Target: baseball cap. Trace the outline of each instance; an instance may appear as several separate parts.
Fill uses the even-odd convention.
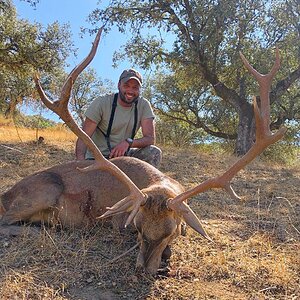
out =
[[[119,81],[122,81],[124,83],[131,79],[136,79],[134,80],[138,81],[139,85],[142,86],[142,78],[141,74],[137,71],[133,69],[127,69],[129,70],[124,70],[120,76]]]

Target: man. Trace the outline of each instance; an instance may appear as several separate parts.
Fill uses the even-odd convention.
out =
[[[115,157],[125,156],[126,155],[135,157],[145,161],[156,167],[159,166],[161,159],[161,151],[158,147],[154,146],[155,140],[155,132],[154,115],[149,101],[140,96],[140,90],[142,86],[142,77],[140,73],[133,69],[123,71],[119,79],[118,86],[119,92],[114,95],[110,95],[99,97],[92,102],[85,113],[86,117],[83,128],[87,135],[91,137],[104,156],[109,159]],[[78,139],[76,143],[76,157],[78,160],[93,159],[92,155],[85,145],[82,140]],[[140,127],[142,131],[142,137],[135,139],[135,135]]]

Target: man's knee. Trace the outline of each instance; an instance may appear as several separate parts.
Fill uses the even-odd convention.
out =
[[[162,157],[162,152],[160,148],[156,146],[152,145],[148,147],[150,147],[150,156],[149,163],[155,167],[158,168],[160,165]]]
[[[158,168],[161,162],[162,156],[162,152],[160,148],[156,146],[152,145],[146,147],[138,149],[131,149],[132,151],[129,155],[133,157],[135,157],[147,162],[157,168]]]

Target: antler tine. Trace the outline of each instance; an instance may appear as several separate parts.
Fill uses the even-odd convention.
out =
[[[125,198],[128,203],[128,207],[133,207],[136,211],[136,207],[145,201],[145,196],[123,171],[106,159],[104,157],[98,148],[91,139],[77,124],[68,109],[68,103],[70,96],[72,87],[74,82],[80,73],[85,69],[95,56],[100,39],[102,30],[101,27],[96,36],[91,50],[87,57],[77,66],[72,70],[63,86],[60,98],[59,100],[52,102],[45,93],[41,85],[37,74],[34,75],[36,86],[42,101],[47,107],[58,115],[67,125],[86,145],[93,154],[95,159],[95,163],[85,168],[80,170],[85,172],[96,169],[99,169],[108,171],[126,185],[129,189],[130,195]],[[109,216],[108,212],[107,216]]]
[[[255,78],[258,82],[259,84],[260,96],[262,100],[261,101],[261,109],[260,107],[261,112],[260,114],[263,121],[263,130],[266,131],[270,132],[270,106],[269,93],[271,86],[272,81],[280,67],[280,61],[279,50],[280,49],[276,48],[276,57],[275,62],[271,70],[268,74],[264,75],[259,73],[258,71],[253,68],[241,52],[240,51],[240,56],[245,66],[248,70]]]
[[[89,64],[93,59],[96,53],[102,33],[103,27],[101,27],[98,32],[94,40],[92,48],[90,52],[86,58],[78,65],[71,71],[62,87],[61,95],[59,100],[52,102],[46,95],[42,88],[37,74],[35,74],[34,78],[38,91],[40,95],[41,99],[47,107],[55,112],[65,121],[64,118],[70,118],[65,112],[69,110],[67,108],[70,97],[72,88],[74,83],[78,76]]]
[[[61,101],[64,102],[68,102],[68,101],[70,97],[72,87],[79,74],[86,68],[93,59],[97,51],[97,50],[101,36],[103,30],[102,26],[98,31],[93,43],[93,45],[87,57],[77,66],[71,71],[65,83],[62,88],[61,95]]]
[[[193,196],[213,188],[222,188],[226,190],[232,198],[237,199],[241,198],[235,193],[230,184],[230,182],[235,175],[261,153],[270,145],[282,138],[286,130],[285,128],[279,129],[276,133],[272,134],[269,127],[270,121],[270,110],[269,91],[271,86],[271,82],[279,68],[280,64],[279,54],[279,50],[276,48],[276,58],[275,63],[270,72],[266,75],[262,75],[253,68],[241,53],[241,57],[244,64],[251,74],[257,79],[260,88],[261,106],[259,109],[258,105],[254,96],[254,111],[256,123],[256,141],[247,153],[237,161],[226,171],[221,175],[207,180],[195,187],[179,195],[167,203],[171,209],[180,210],[181,203],[187,199]],[[199,221],[196,216],[195,222]]]

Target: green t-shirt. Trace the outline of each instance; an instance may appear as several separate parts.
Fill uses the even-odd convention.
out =
[[[88,108],[85,113],[86,117],[98,124],[96,129],[92,137],[92,139],[104,156],[109,155],[109,150],[104,136],[101,130],[106,134],[109,123],[111,113],[114,94],[102,96],[95,99]],[[124,107],[117,103],[114,118],[111,129],[110,140],[111,147],[114,148],[119,143],[127,138],[131,137],[134,124],[134,104],[130,107]],[[154,118],[154,114],[149,101],[142,97],[139,97],[137,107],[138,113],[138,117],[136,131],[140,128],[141,120],[149,118]],[[92,158],[93,156],[88,149],[85,158]]]

